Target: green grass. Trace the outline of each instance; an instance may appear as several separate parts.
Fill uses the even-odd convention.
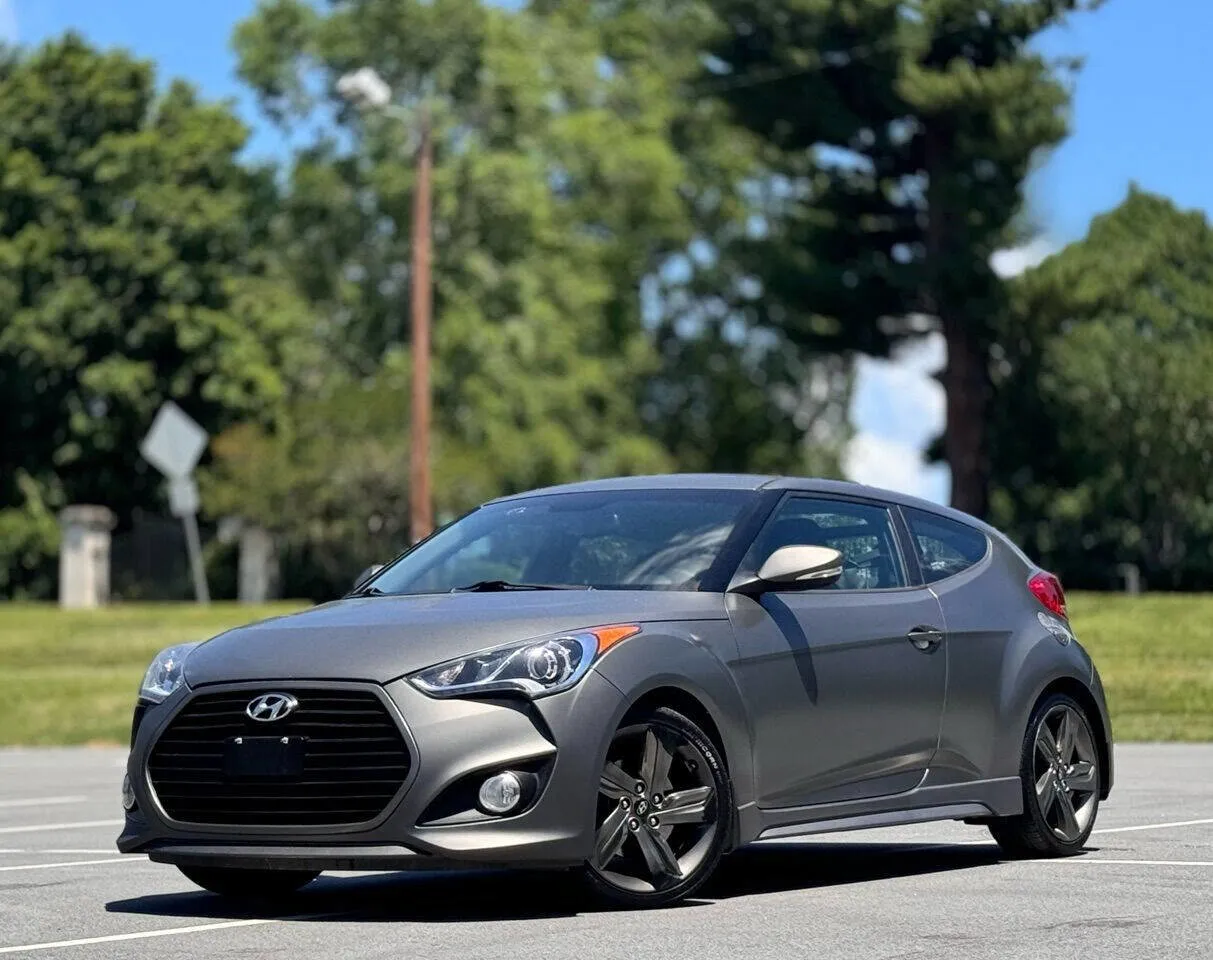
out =
[[[126,742],[129,737],[130,717],[139,682],[152,656],[162,648],[178,642],[206,639],[230,627],[301,608],[301,603],[285,603],[259,607],[220,603],[205,607],[183,604],[120,605],[97,611],[61,611],[50,605],[0,604],[0,745],[51,745]]]
[[[1150,594],[1134,597],[1118,594],[1073,593],[1068,595],[1070,617],[1077,636],[1095,660],[1105,687],[1116,741],[1213,741],[1213,594]]]
[[[300,608],[302,603],[282,603],[260,608],[217,603],[205,609],[190,605],[122,605],[99,611],[64,612],[48,605],[0,604],[0,744],[38,745],[125,742],[137,685],[153,653],[175,642],[204,639],[229,627]],[[1116,740],[1213,741],[1213,595],[1124,595],[1077,593],[1069,596],[1072,620],[1078,636],[1097,661],[1107,692]]]

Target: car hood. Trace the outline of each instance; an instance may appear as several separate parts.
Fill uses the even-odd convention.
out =
[[[615,623],[725,619],[726,615],[721,594],[659,591],[513,591],[500,593],[471,593],[346,599],[228,631],[197,647],[186,661],[185,678],[189,685],[255,680],[338,679],[385,682],[445,660],[509,642],[582,628]]]

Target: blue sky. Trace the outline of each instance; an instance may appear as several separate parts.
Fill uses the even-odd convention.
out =
[[[1044,235],[1028,249],[1007,257],[1001,267],[1011,271],[1082,235],[1091,217],[1118,204],[1131,181],[1169,196],[1183,207],[1213,208],[1213,126],[1205,121],[1213,72],[1208,41],[1213,35],[1213,0],[1108,0],[1102,8],[1043,38],[1040,45],[1048,54],[1082,55],[1087,61],[1077,80],[1071,137],[1048,160],[1031,185],[1031,210]],[[162,76],[184,76],[212,97],[232,97],[251,126],[260,123],[255,106],[236,80],[229,39],[233,25],[252,11],[256,0],[0,0],[0,36],[32,45],[72,27],[102,46],[120,45],[157,62]],[[854,477],[944,500],[947,489],[946,471],[921,467],[917,453],[941,423],[942,399],[927,373],[943,360],[938,344],[928,343],[891,364],[863,363],[852,415],[861,434],[848,464]],[[279,149],[279,137],[267,130],[255,133],[249,152],[264,155]]]

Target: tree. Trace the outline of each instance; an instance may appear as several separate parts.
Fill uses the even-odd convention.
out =
[[[643,118],[615,106],[622,89],[597,73],[591,38],[566,26],[467,0],[364,0],[334,3],[323,13],[298,0],[271,0],[236,31],[242,71],[272,116],[289,125],[320,123],[293,167],[286,212],[298,241],[288,249],[297,274],[325,322],[325,335],[352,372],[367,376],[408,347],[403,312],[407,298],[408,224],[413,184],[409,125],[392,116],[356,111],[337,96],[335,83],[343,73],[369,64],[389,82],[403,108],[416,106],[424,94],[433,112],[435,136],[434,387],[438,442],[480,451],[480,469],[500,492],[602,473],[665,469],[670,462],[658,443],[646,436],[637,412],[637,392],[657,364],[655,352],[636,319],[638,305],[625,312],[612,267],[623,256],[644,256],[620,244],[619,224],[637,224],[629,239],[644,231],[646,245],[671,245],[682,240],[673,193],[680,159]]]
[[[405,231],[413,190],[407,125],[383,116],[357,114],[334,94],[341,73],[369,64],[389,81],[403,107],[414,106],[427,88],[436,119],[435,391],[437,428],[447,444],[484,450],[481,471],[496,471],[499,490],[607,473],[683,468],[718,469],[804,464],[804,418],[837,421],[846,401],[823,404],[796,380],[808,363],[799,353],[781,370],[772,337],[764,352],[740,345],[735,314],[727,340],[716,323],[698,323],[693,337],[670,337],[676,323],[703,315],[702,303],[671,296],[670,267],[706,229],[706,195],[720,195],[711,217],[739,221],[734,182],[752,158],[748,140],[728,130],[719,105],[686,103],[678,81],[697,66],[697,49],[689,33],[660,56],[638,22],[597,15],[583,4],[537,3],[525,10],[505,10],[470,0],[344,0],[321,14],[297,0],[265,2],[236,34],[242,74],[259,92],[266,110],[286,124],[318,130],[296,158],[287,205],[299,243],[292,249],[300,281],[325,317],[338,355],[366,374],[403,346],[408,252]],[[723,363],[726,373],[704,403],[692,382]]]
[[[201,103],[189,87],[177,82],[158,97],[151,66],[118,52],[99,53],[71,34],[33,51],[7,50],[0,65],[0,410],[0,507],[26,511],[44,532],[46,503],[81,502],[105,503],[125,519],[132,507],[157,503],[161,479],[140,460],[137,447],[161,401],[173,398],[213,433],[242,419],[271,423],[290,389],[291,378],[307,375],[306,310],[266,253],[274,183],[267,172],[246,170],[236,161],[247,132],[226,106]]]
[[[644,325],[653,332],[661,367],[649,378],[640,402],[645,421],[683,469],[841,475],[840,455],[849,436],[850,359],[825,355],[792,339],[763,313],[754,278],[723,252],[752,233],[754,222],[763,220],[769,198],[754,186],[766,176],[759,139],[730,123],[726,106],[714,98],[696,95],[693,86],[702,69],[702,51],[717,26],[710,8],[699,0],[533,0],[529,8],[537,14],[593,33],[600,66],[661,122],[664,135],[682,158],[676,192],[689,242],[673,250],[652,245],[647,256],[626,260],[615,281],[616,296],[634,299],[637,286],[645,290]],[[628,224],[618,227],[625,250],[646,250],[644,238],[628,236]]]
[[[995,514],[1034,554],[1075,586],[1108,587],[1118,583],[1120,564],[1135,564],[1151,585],[1208,589],[1213,582],[1213,399],[1208,386],[1213,367],[1213,229],[1201,212],[1181,212],[1168,200],[1133,188],[1120,207],[1094,220],[1087,235],[1013,283],[1013,305],[996,367],[996,392],[991,429],[995,474]]]
[[[199,475],[203,499],[212,514],[253,520],[274,537],[281,560],[283,595],[324,602],[347,592],[354,577],[371,562],[392,558],[407,541],[407,486],[400,481],[407,476],[407,443],[401,442],[395,412],[408,395],[406,383],[389,373],[367,383],[331,382],[312,395],[296,397],[289,415],[273,432],[253,423],[237,424],[213,441],[214,461]],[[439,512],[449,512],[451,502],[467,494],[436,471]]]
[[[942,447],[952,472],[953,504],[976,515],[986,513],[989,469],[985,431],[990,393],[989,358],[1005,292],[989,265],[990,255],[1004,243],[1021,207],[1023,181],[1035,156],[1065,136],[1067,92],[1057,68],[1028,46],[1037,34],[1088,3],[1067,0],[708,0],[722,27],[705,51],[706,67],[697,89],[725,100],[736,120],[767,143],[765,188],[770,198],[761,235],[743,238],[726,251],[740,269],[761,281],[761,311],[790,341],[814,348],[887,355],[895,342],[922,334],[923,318],[946,337],[949,358],[941,379],[947,395],[947,425]]]
[[[53,507],[62,505],[54,502],[54,491],[47,491],[27,473],[21,470],[16,477],[16,488],[22,500],[16,505],[0,508],[0,595],[13,598],[50,596],[53,589],[53,573],[47,560],[56,554],[59,542],[59,525]]]

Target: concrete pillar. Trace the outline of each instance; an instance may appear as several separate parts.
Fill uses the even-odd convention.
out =
[[[251,524],[242,526],[239,533],[238,598],[241,603],[252,604],[263,603],[277,596],[279,570],[277,555],[272,535],[263,528]]]
[[[59,574],[59,603],[62,608],[94,608],[108,603],[110,591],[110,559],[111,533],[116,521],[114,513],[104,506],[86,505],[72,505],[60,512],[61,540]]]

